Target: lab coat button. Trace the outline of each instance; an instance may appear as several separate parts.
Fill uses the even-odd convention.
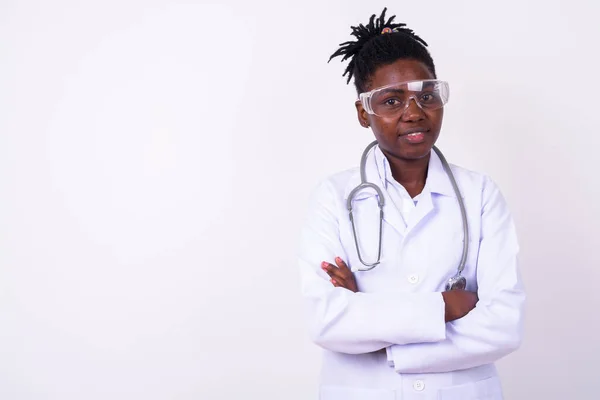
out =
[[[415,391],[423,391],[425,387],[425,385],[423,381],[421,380],[417,380],[413,382],[413,387]]]
[[[411,274],[410,276],[409,274],[408,280],[411,284],[415,284],[418,283],[419,279],[419,276],[416,274]]]

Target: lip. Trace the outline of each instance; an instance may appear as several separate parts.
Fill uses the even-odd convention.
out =
[[[405,136],[412,133],[422,132],[426,134],[431,130],[429,128],[421,127],[414,127],[416,128],[411,128],[403,131],[399,136]]]

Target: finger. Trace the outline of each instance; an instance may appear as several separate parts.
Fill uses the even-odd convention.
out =
[[[348,289],[346,290],[351,290],[351,288],[344,284],[340,284],[340,283],[334,280],[332,280],[332,283],[334,287]]]
[[[322,265],[322,269],[329,275],[331,283],[335,280],[340,286],[348,288],[347,284],[348,278],[346,275],[341,272],[339,268],[329,263],[323,261]]]
[[[335,260],[336,263],[338,267],[341,270],[345,273],[352,273],[350,269],[349,269],[347,265],[340,257],[336,257]]]
[[[339,283],[343,285],[345,284],[346,280],[346,278],[337,267],[332,265],[332,264],[327,263],[326,265],[324,264],[322,268],[329,276],[331,279],[335,279]]]
[[[341,282],[335,279],[331,279],[330,281],[334,287],[339,287],[344,288],[350,290],[350,289],[346,283],[345,282]]]
[[[339,270],[341,274],[347,282],[355,281],[354,280],[354,273],[353,273],[342,259],[338,257],[336,257],[336,263]]]
[[[346,274],[342,271],[336,266],[329,263],[323,263],[323,270],[332,278],[337,279],[344,282],[348,279],[348,275]]]
[[[357,292],[355,277],[352,271],[347,265],[340,257],[335,257],[335,261],[340,271],[345,279],[345,288],[354,292]]]

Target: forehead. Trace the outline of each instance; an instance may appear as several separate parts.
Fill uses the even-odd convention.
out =
[[[434,75],[429,70],[425,64],[419,61],[410,59],[402,59],[394,62],[394,63],[385,65],[378,68],[371,77],[369,84],[368,90],[397,83],[415,80],[435,79]]]

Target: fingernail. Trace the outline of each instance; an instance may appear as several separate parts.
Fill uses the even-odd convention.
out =
[[[336,261],[338,262],[342,262],[341,258],[340,257],[336,257]]]
[[[326,268],[328,264],[327,262],[322,262],[322,268],[325,269],[326,269]]]
[[[336,284],[336,281],[333,279],[331,279],[331,283],[334,284]]]

